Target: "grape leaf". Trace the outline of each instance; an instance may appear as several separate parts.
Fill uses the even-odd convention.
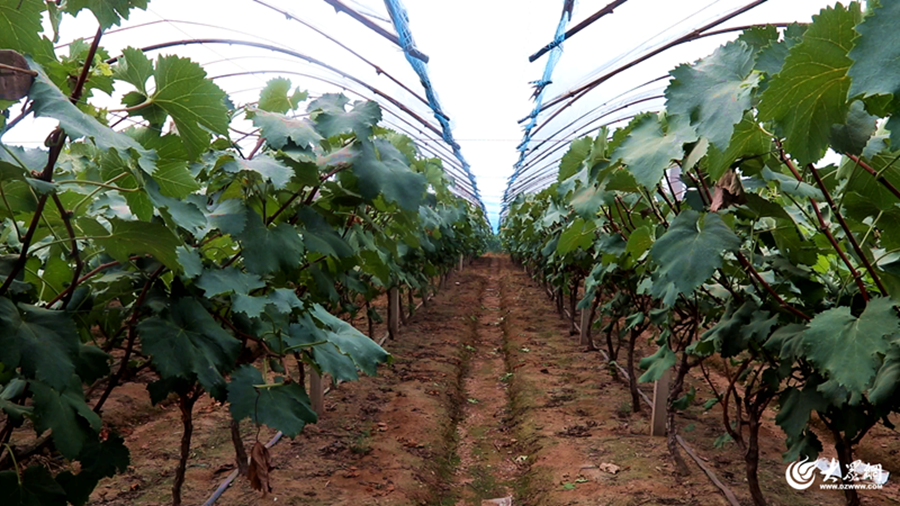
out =
[[[817,389],[819,384],[814,380],[807,383],[803,390],[791,387],[784,391],[779,398],[780,408],[775,418],[776,424],[780,426],[789,439],[799,438],[806,427],[812,411],[824,411],[828,406],[827,400]]]
[[[65,388],[60,390],[54,389],[39,381],[30,382],[30,388],[34,395],[35,428],[39,434],[52,429],[52,437],[55,445],[63,455],[72,460],[81,452],[83,446],[100,431],[102,423],[100,418],[85,402],[80,379],[76,375],[71,375]]]
[[[843,124],[848,111],[847,94],[850,87],[850,79],[846,73],[852,62],[847,55],[853,44],[856,33],[853,28],[861,19],[859,3],[853,3],[847,8],[840,4],[822,10],[804,34],[801,42],[792,47],[779,74],[773,77],[768,88],[763,92],[758,107],[760,119],[764,121],[774,121],[779,131],[786,139],[784,143],[786,150],[796,157],[801,165],[818,161],[826,153],[832,124]]]
[[[208,148],[210,140],[209,131],[227,136],[228,132],[229,118],[228,110],[225,103],[226,95],[219,87],[206,77],[206,73],[200,65],[187,58],[181,58],[177,56],[162,56],[157,59],[155,74],[156,89],[149,100],[163,109],[172,117],[187,153],[192,158],[196,158]]]
[[[209,269],[204,271],[200,278],[196,281],[196,286],[204,290],[206,298],[210,298],[217,295],[235,293],[247,295],[252,291],[267,286],[258,275],[245,273],[233,267],[229,267],[224,269]]]
[[[42,68],[30,61],[29,66],[38,73],[32,86],[30,96],[34,104],[33,109],[36,117],[49,117],[59,121],[60,125],[73,140],[85,137],[91,138],[101,150],[115,149],[122,154],[132,150],[139,155],[139,165],[150,174],[155,170],[156,154],[143,148],[139,143],[127,135],[115,131],[78,109],[49,79]]]
[[[289,140],[294,144],[302,148],[311,148],[317,145],[323,138],[316,130],[314,124],[307,118],[291,118],[282,114],[267,112],[263,110],[256,110],[252,119],[254,126],[260,128],[262,135],[270,146],[276,149],[281,149],[288,144]]]
[[[344,321],[330,314],[321,306],[315,303],[312,310],[312,316],[324,325],[326,339],[333,344],[343,353],[349,356],[360,370],[371,376],[377,375],[377,364],[389,362],[391,355],[389,354],[371,339]],[[292,332],[295,326],[291,325]]]
[[[25,469],[20,477],[17,470],[13,470],[0,472],[0,504],[7,506],[67,506],[67,499],[65,490],[56,482],[48,469],[38,464]]]
[[[646,115],[636,119],[633,128],[627,138],[616,148],[611,157],[614,160],[621,159],[639,184],[654,191],[667,169],[672,165],[672,160],[680,159],[684,156],[683,143],[697,141],[697,135],[693,133],[686,121],[672,121],[666,125],[662,124],[656,115]]]
[[[585,220],[579,217],[572,222],[560,236],[556,248],[556,252],[560,255],[565,255],[572,251],[579,249],[587,250],[593,245],[595,237],[596,223],[592,220]]]
[[[43,63],[55,60],[52,42],[40,35],[43,30],[42,21],[42,14],[46,7],[45,2],[33,1],[24,2],[16,0],[6,0],[0,3],[0,48],[14,50],[22,54],[31,56]]]
[[[293,309],[304,309],[303,304],[292,289],[284,289],[277,289],[266,295],[262,296],[251,296],[240,293],[235,293],[232,297],[232,310],[236,312],[240,312],[245,314],[249,317],[254,318],[263,313],[268,305],[273,305],[276,311],[283,314],[290,314]]]
[[[584,137],[579,139],[572,141],[569,148],[560,161],[557,180],[561,182],[575,175],[581,168],[586,156],[591,153],[593,146],[593,140],[589,137]]]
[[[634,260],[639,260],[644,253],[651,248],[654,242],[654,233],[650,226],[645,225],[635,229],[629,236],[626,247],[626,251],[631,255]]]
[[[170,269],[180,272],[181,268],[177,260],[176,247],[181,245],[180,241],[169,229],[157,223],[127,221],[116,218],[109,219],[113,229],[112,235],[105,231],[94,231],[104,234],[100,236],[95,236],[94,241],[105,249],[106,253],[121,262],[127,262],[130,255],[143,254],[152,255]]]
[[[708,139],[712,145],[723,151],[728,145],[736,124],[741,121],[745,111],[751,107],[751,96],[760,79],[760,74],[753,72],[755,50],[740,41],[734,41],[720,47],[711,55],[696,62],[692,65],[681,65],[671,72],[673,78],[665,92],[667,112],[672,115],[680,115],[689,120],[699,135]]]
[[[230,411],[234,419],[239,421],[249,417],[254,424],[262,424],[280,431],[289,437],[296,437],[307,423],[317,423],[317,414],[311,409],[309,397],[303,387],[295,383],[284,383],[263,388],[255,388],[265,384],[262,374],[252,365],[243,365],[231,374],[231,381],[228,385],[228,400],[230,404]]]
[[[900,342],[896,342],[886,355],[883,364],[876,377],[868,394],[868,398],[871,403],[875,405],[886,404],[891,402],[894,394],[900,385]]]
[[[335,228],[329,225],[322,216],[310,207],[303,207],[297,210],[297,216],[303,224],[303,241],[309,250],[335,257],[342,258],[354,255],[355,251],[335,230]]]
[[[803,335],[803,342],[809,359],[825,377],[836,382],[853,394],[861,394],[867,390],[881,365],[881,359],[878,355],[887,353],[891,338],[900,337],[900,320],[896,313],[893,300],[886,297],[871,299],[859,318],[852,315],[850,307],[842,306],[819,313],[810,323]]]
[[[58,473],[56,480],[66,492],[68,500],[75,506],[82,506],[88,502],[92,492],[101,479],[114,476],[118,472],[125,472],[129,463],[129,451],[120,435],[112,435],[104,442],[92,441],[86,443],[78,457],[80,465],[80,470],[76,475],[69,470]]]
[[[291,80],[284,78],[275,78],[268,81],[265,87],[261,92],[258,106],[260,110],[265,111],[284,114],[289,111],[297,109],[299,103],[307,100],[308,94],[297,89],[290,95]]]
[[[382,119],[381,109],[375,101],[360,101],[355,103],[350,111],[345,111],[343,105],[339,107],[325,107],[315,118],[317,130],[326,138],[347,133],[355,133],[360,140],[367,140],[372,134],[373,127]],[[318,107],[323,107],[322,98],[310,104],[309,110],[313,111]]]
[[[284,189],[287,185],[294,173],[292,169],[284,165],[273,158],[263,155],[250,160],[239,159],[227,163],[222,166],[224,171],[234,173],[242,171],[247,171],[257,173],[265,180],[269,180],[276,189]]]
[[[65,312],[45,309],[20,303],[17,308],[8,298],[0,298],[0,360],[5,366],[13,369],[21,367],[24,375],[29,378],[36,378],[61,391],[65,389],[76,367],[75,362],[79,354],[80,341],[74,324]]]
[[[425,178],[423,174],[413,172],[409,167],[409,162],[404,155],[388,142],[381,140],[376,140],[372,142],[363,142],[360,147],[356,148],[357,156],[352,168],[353,172],[359,179],[361,195],[368,199],[373,199],[381,193],[387,201],[396,203],[402,208],[408,211],[414,211],[418,209],[425,189]]]
[[[114,71],[114,76],[118,79],[122,80],[131,84],[137,88],[145,99],[149,95],[146,85],[147,81],[153,74],[153,63],[141,50],[132,47],[128,47],[123,50],[122,55],[118,61]]]
[[[176,378],[190,379],[196,375],[200,383],[214,397],[221,400],[224,396],[225,381],[223,375],[233,367],[241,346],[240,342],[223,330],[197,300],[190,298],[182,298],[171,303],[163,312],[140,323],[138,327],[144,352],[152,356],[154,366],[163,379]]]
[[[736,251],[740,245],[740,240],[717,214],[711,213],[702,214],[693,210],[685,210],[671,222],[670,227],[656,242],[651,249],[651,256],[659,268],[652,289],[654,297],[664,299],[665,304],[672,306],[678,293],[690,293],[711,277],[717,268],[721,267],[723,255],[726,251]]]
[[[718,181],[730,166],[740,159],[762,155],[770,152],[772,148],[772,141],[770,136],[756,123],[751,114],[747,114],[735,127],[730,141],[724,150],[714,145],[709,147],[707,173],[713,181]]]
[[[244,265],[249,272],[261,275],[273,273],[279,271],[290,271],[299,266],[303,259],[304,249],[303,241],[295,228],[286,223],[280,223],[273,227],[267,227],[256,213],[251,211],[245,228],[237,237],[242,244]]]
[[[853,79],[849,91],[849,97],[863,96],[863,98],[883,94],[892,94],[896,96],[900,91],[900,70],[894,65],[886,64],[886,62],[893,62],[900,58],[900,47],[894,40],[897,24],[900,20],[900,3],[893,1],[883,1],[874,10],[873,14],[865,17],[862,23],[856,25],[855,29],[859,36],[853,48],[849,53],[849,57],[853,62],[847,74]]]
[[[77,15],[77,13],[86,8],[92,11],[92,12],[100,23],[101,28],[105,30],[114,25],[119,25],[123,19],[127,21],[131,9],[138,8],[146,11],[148,0],[68,0],[66,4],[66,11],[73,15]]]
[[[640,368],[647,371],[639,377],[638,381],[642,383],[654,382],[659,380],[667,370],[671,369],[677,363],[677,356],[672,352],[667,343],[661,346],[654,355],[641,359],[639,363]]]

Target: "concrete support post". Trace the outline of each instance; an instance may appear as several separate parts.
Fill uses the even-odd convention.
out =
[[[388,296],[388,327],[390,339],[396,339],[399,334],[400,317],[399,312],[401,309],[399,295],[399,290],[396,286],[389,289]]]
[[[666,436],[667,402],[673,374],[673,371],[670,367],[659,380],[654,383],[654,388],[651,421],[651,436],[657,436],[662,437]]]
[[[321,419],[324,413],[324,383],[321,377],[314,369],[310,368],[310,374],[309,383],[311,407]]]
[[[591,343],[591,333],[593,321],[592,320],[592,306],[581,310],[580,331],[580,344],[588,347]]]

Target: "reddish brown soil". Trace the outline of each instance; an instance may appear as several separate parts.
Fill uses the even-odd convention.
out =
[[[380,368],[378,376],[338,386],[325,399],[326,411],[317,425],[309,426],[295,440],[284,440],[272,448],[273,492],[265,496],[250,489],[245,478],[238,478],[217,504],[229,506],[257,504],[320,505],[485,505],[487,500],[511,496],[515,505],[724,505],[724,497],[690,459],[691,475],[679,480],[675,476],[662,438],[648,437],[649,408],[631,415],[627,384],[611,376],[599,353],[584,353],[541,289],[505,256],[479,258],[463,272],[451,275],[448,285],[402,329],[399,338],[384,345],[395,357],[392,365]],[[94,505],[168,505],[181,432],[178,408],[172,405],[151,406],[143,382],[135,382],[117,390],[107,405],[104,420],[125,435],[133,460],[127,473],[102,482],[91,499]],[[203,398],[196,408],[194,442],[184,492],[185,504],[201,505],[234,467],[227,408]],[[704,414],[701,406],[710,395],[698,377],[690,379],[699,392],[695,404],[679,417],[680,432],[744,504],[750,504],[744,480],[742,457],[733,444],[716,449],[712,443],[722,432],[716,409]],[[840,505],[841,493],[812,489],[797,493],[784,484],[783,435],[771,424],[763,440],[762,483],[771,505]],[[866,504],[897,504],[899,438],[895,432],[880,430],[864,442],[859,458],[883,463],[895,482],[879,492],[861,492]],[[273,432],[242,423],[243,442],[268,441]],[[364,317],[352,322],[366,333]],[[386,318],[383,299],[375,305]],[[645,356],[650,349],[643,346],[636,356]],[[377,326],[376,335],[384,334],[384,325]]]

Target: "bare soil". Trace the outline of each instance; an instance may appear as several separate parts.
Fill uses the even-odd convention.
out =
[[[584,352],[541,288],[505,256],[486,256],[450,277],[447,286],[408,322],[398,339],[384,343],[395,359],[376,376],[338,386],[325,397],[325,414],[293,441],[285,439],[271,449],[273,493],[266,495],[251,490],[245,478],[238,478],[217,503],[228,506],[266,504],[311,505],[483,505],[508,496],[517,505],[727,505],[723,496],[691,460],[691,476],[678,480],[662,439],[649,437],[649,408],[632,415],[626,382],[612,376],[599,353]],[[105,408],[104,421],[127,437],[132,463],[127,473],[103,481],[92,496],[92,505],[168,505],[181,434],[180,413],[174,404],[151,407],[143,379],[117,389]],[[235,466],[227,407],[204,398],[196,406],[194,441],[184,492],[185,504],[202,505]],[[701,410],[709,391],[698,377],[690,380],[699,393],[693,405],[679,417],[680,433],[744,504],[750,504],[744,480],[743,459],[733,444],[715,448],[712,442],[722,433],[720,413]],[[786,487],[781,459],[784,437],[771,422],[763,438],[761,480],[771,505],[841,505],[842,493],[811,488],[801,493]],[[880,491],[862,491],[864,504],[898,504],[900,436],[880,428],[859,448],[859,458],[882,463],[894,482]],[[245,444],[271,439],[272,431],[255,428],[245,421],[240,427]],[[367,333],[364,316],[352,322]],[[636,356],[645,356],[650,348],[644,343]],[[386,318],[383,299],[375,304]],[[384,325],[378,325],[376,335],[384,334]]]

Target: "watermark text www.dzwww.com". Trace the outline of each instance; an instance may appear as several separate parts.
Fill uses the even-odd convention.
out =
[[[785,476],[787,483],[796,490],[804,490],[810,488],[814,483],[816,471],[820,472],[825,482],[819,485],[821,490],[876,490],[881,489],[888,479],[889,473],[883,470],[881,465],[871,465],[858,460],[846,466],[846,476],[842,472],[840,463],[835,459],[826,460],[821,458],[813,462],[808,462],[808,458],[791,464],[786,469]]]
[[[825,490],[847,490],[851,489],[856,490],[877,490],[882,488],[884,486],[875,483],[859,484],[826,484],[822,483],[824,484],[820,484],[820,489]]]

